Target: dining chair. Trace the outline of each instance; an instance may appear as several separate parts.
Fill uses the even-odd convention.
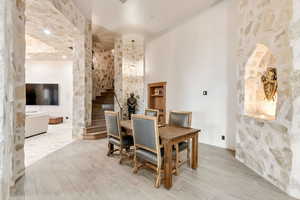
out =
[[[190,140],[186,140],[175,145],[176,155],[176,174],[179,175],[179,168],[182,163],[187,162],[187,165],[190,166]],[[170,111],[169,116],[169,125],[172,126],[182,127],[186,127],[190,128],[191,127],[192,113],[193,112],[177,111]],[[185,161],[180,161],[179,154],[179,153],[184,151],[186,150],[187,152],[187,160]]]
[[[157,118],[152,116],[138,115],[132,115],[132,123],[134,143],[134,173],[137,173],[140,168],[144,166],[148,166],[156,171],[156,175],[155,186],[157,188],[159,187],[161,182],[162,164],[162,147],[159,141],[159,135],[157,123]]]
[[[145,109],[145,115],[148,116],[152,116],[157,118],[158,121],[159,119],[159,110],[155,109]]]
[[[133,145],[133,137],[129,135],[122,134],[120,126],[119,114],[116,112],[109,111],[105,111],[105,118],[107,131],[108,143],[108,151],[107,156],[111,156],[115,151],[120,151],[120,160],[119,162],[121,165],[124,158],[124,156],[130,157],[129,153],[131,145],[132,147]],[[114,146],[118,146],[120,148],[118,149],[114,150]],[[126,150],[126,153],[123,151]]]

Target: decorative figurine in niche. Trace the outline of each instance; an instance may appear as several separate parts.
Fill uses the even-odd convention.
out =
[[[268,101],[275,101],[278,86],[277,77],[277,72],[276,68],[268,67],[265,73],[262,75],[261,80],[262,81],[264,90],[265,96]]]
[[[135,114],[137,103],[137,99],[133,96],[135,96],[134,93],[131,93],[129,98],[127,100],[128,112],[129,120],[131,120],[131,115],[134,114]]]

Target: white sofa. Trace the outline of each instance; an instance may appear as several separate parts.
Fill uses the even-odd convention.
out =
[[[27,113],[26,111],[25,128],[25,136],[26,138],[29,137],[43,133],[45,133],[48,131],[48,127],[49,117],[48,113],[36,111],[28,111]]]

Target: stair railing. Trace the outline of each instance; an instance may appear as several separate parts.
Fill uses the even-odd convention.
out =
[[[115,98],[120,109],[120,119],[123,119],[123,109],[121,105],[115,92],[113,92]]]

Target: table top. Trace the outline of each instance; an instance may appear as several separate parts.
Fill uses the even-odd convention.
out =
[[[178,127],[166,125],[163,126],[161,124],[158,130],[161,139],[171,140],[180,137],[185,136],[191,134],[199,133],[202,130],[190,128]],[[126,128],[124,129],[132,130],[132,127],[131,120],[121,120],[120,123],[121,127]]]
[[[167,126],[159,128],[159,134],[161,139],[170,140],[178,138],[184,136],[192,134],[195,134],[200,132],[200,130],[191,128],[178,127],[172,126],[168,126],[167,124]]]

